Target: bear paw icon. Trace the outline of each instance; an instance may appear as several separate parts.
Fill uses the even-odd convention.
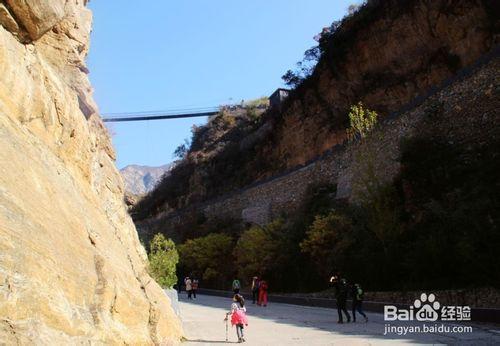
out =
[[[440,308],[440,303],[436,299],[435,295],[431,294],[427,295],[426,293],[422,293],[420,299],[416,299],[413,304],[414,308],[418,309],[415,314],[417,321],[436,321],[439,317],[438,312]]]

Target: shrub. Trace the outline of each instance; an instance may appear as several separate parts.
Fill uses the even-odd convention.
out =
[[[267,106],[269,105],[269,101],[267,96],[263,96],[258,98],[249,100],[244,103],[244,106],[247,107],[262,107]]]
[[[376,112],[365,108],[361,102],[356,105],[352,105],[349,114],[349,118],[350,126],[347,132],[348,137],[351,141],[356,138],[364,138],[374,127],[376,125],[378,116]]]
[[[179,145],[175,150],[173,154],[174,157],[182,160],[183,159],[186,157],[189,152],[191,144],[189,140],[187,139],[185,139],[183,144]]]
[[[258,113],[257,115],[256,107],[254,106],[247,106],[246,109],[246,114],[247,118],[254,122],[256,122],[259,118]]]
[[[150,272],[153,278],[164,288],[171,288],[177,281],[176,270],[176,266],[179,260],[179,256],[174,243],[171,239],[166,239],[163,234],[156,234],[150,243],[149,264]]]

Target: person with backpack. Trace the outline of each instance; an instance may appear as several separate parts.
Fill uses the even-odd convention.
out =
[[[266,281],[262,280],[260,281],[259,290],[259,296],[257,305],[266,307],[267,306],[268,298],[268,285]]]
[[[330,278],[330,282],[333,286],[335,290],[336,303],[337,307],[338,315],[338,319],[337,323],[343,323],[343,318],[342,311],[346,316],[348,324],[350,321],[350,316],[346,308],[346,304],[348,291],[347,282],[346,280],[340,277],[340,273]]]
[[[360,285],[358,284],[354,284],[352,288],[352,308],[353,322],[356,322],[356,311],[365,318],[365,322],[368,322],[368,319],[366,315],[363,311],[362,308],[362,304],[364,297],[364,292]]]
[[[255,304],[258,299],[260,282],[259,278],[256,276],[254,276],[252,280],[252,287],[251,285],[252,293],[252,303]]]
[[[234,294],[239,294],[240,288],[240,281],[238,279],[234,279],[232,283],[232,287]]]
[[[238,307],[237,303],[232,303],[231,307],[231,311],[226,314],[224,321],[228,321],[228,316],[231,315],[231,325],[236,326],[236,331],[238,339],[238,343],[245,342],[244,333],[244,326],[248,326],[248,320],[246,314],[246,309],[243,307]]]

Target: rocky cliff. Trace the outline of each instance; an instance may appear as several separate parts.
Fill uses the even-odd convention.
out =
[[[181,336],[181,326],[162,290],[148,275],[145,251],[139,242],[135,228],[124,207],[122,179],[114,165],[114,152],[93,100],[84,60],[88,51],[91,16],[84,0],[19,1],[3,0],[0,4],[0,158],[0,340],[7,344],[69,344],[84,343],[107,344],[146,344],[175,343]]]
[[[344,18],[324,43],[324,51],[312,76],[297,88],[286,110],[276,120],[272,138],[262,151],[276,163],[275,167],[279,170],[307,162],[333,146],[345,140],[345,129],[349,123],[347,115],[350,106],[360,101],[383,116],[388,116],[418,96],[424,94],[446,79],[452,77],[460,69],[471,64],[482,55],[491,50],[499,42],[498,7],[491,0],[440,0],[436,1],[422,0],[371,0],[357,12]]]
[[[447,180],[456,169],[461,170],[455,193],[464,193],[466,182],[477,190],[483,186],[492,191],[499,186],[495,179],[496,175],[492,174],[499,166],[500,115],[497,110],[500,106],[499,87],[500,49],[496,49],[471,67],[463,70],[457,76],[420,103],[378,124],[375,132],[360,142],[349,142],[339,145],[306,165],[300,166],[271,178],[205,201],[171,211],[165,210],[136,223],[140,236],[146,241],[161,231],[179,242],[202,235],[211,230],[233,232],[248,224],[264,226],[279,218],[291,219],[297,215],[303,219],[304,203],[311,199],[311,192],[321,204],[321,194],[315,191],[324,191],[330,199],[341,201],[348,199],[357,205],[361,197],[366,198],[363,189],[366,180],[384,184],[401,182],[401,174],[408,174],[411,170],[401,157],[408,156],[408,143],[417,139],[434,143],[447,143],[454,151],[439,154],[442,149],[436,148],[431,154],[444,156],[415,174],[426,183],[414,188],[406,180],[401,188],[409,201],[401,204],[410,215],[415,212],[415,202],[411,200],[415,190],[422,192],[437,189],[431,185],[437,171],[446,172]],[[416,162],[423,164],[432,156],[424,146],[415,150]],[[471,195],[464,199],[483,212],[487,209],[480,203],[487,198],[486,194],[479,194],[482,198],[474,200]],[[461,155],[455,164],[449,162],[456,154]],[[473,167],[478,162],[483,162],[483,168]],[[444,187],[446,179],[438,183]],[[456,114],[467,114],[460,117]]]
[[[230,128],[213,143],[206,144],[218,149],[212,156],[199,157],[198,152],[203,151],[195,147],[160,186],[136,206],[134,216],[137,220],[183,208],[281,174],[286,171],[313,161],[335,146],[345,141],[349,107],[361,101],[383,118],[401,110],[414,100],[428,93],[491,50],[499,41],[498,8],[492,0],[435,1],[419,0],[389,1],[369,0],[358,12],[348,15],[339,23],[332,25],[332,32],[319,44],[322,52],[314,72],[291,93],[281,112],[272,109],[255,121],[247,122],[235,128]],[[198,142],[196,132],[192,143]],[[463,118],[467,114],[457,114]]]

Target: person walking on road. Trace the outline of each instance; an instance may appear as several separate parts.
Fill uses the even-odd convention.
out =
[[[262,280],[260,282],[259,288],[259,292],[258,305],[266,307],[267,306],[268,298],[268,285],[266,281]]]
[[[185,280],[186,291],[188,295],[188,299],[192,299],[192,282],[189,276]]]
[[[183,278],[179,277],[176,285],[177,286],[178,294],[179,294],[179,296],[182,291],[182,279]]]
[[[365,318],[365,322],[368,322],[368,319],[362,308],[362,303],[364,296],[364,292],[360,285],[358,284],[354,284],[352,288],[352,308],[353,322],[356,322],[356,311]]]
[[[260,282],[259,278],[256,276],[254,276],[252,280],[252,285],[251,290],[252,288],[252,303],[255,304],[258,299]]]
[[[245,342],[244,333],[244,326],[248,326],[248,320],[246,314],[246,310],[244,307],[240,308],[237,303],[232,303],[231,307],[231,311],[226,314],[224,321],[228,321],[228,316],[231,315],[231,325],[236,326],[236,331],[238,339],[238,343]]]
[[[198,289],[199,283],[198,279],[194,278],[193,277],[192,284],[192,294],[194,299],[196,299],[196,294]]]
[[[335,294],[338,314],[338,323],[343,323],[342,311],[346,316],[348,324],[350,321],[350,316],[346,308],[346,304],[348,291],[347,282],[346,280],[340,277],[340,275],[335,275],[330,278],[330,282],[333,286],[335,290]]]
[[[232,283],[232,289],[234,293],[235,294],[239,294],[241,285],[240,286],[240,281],[238,279],[234,279]]]

